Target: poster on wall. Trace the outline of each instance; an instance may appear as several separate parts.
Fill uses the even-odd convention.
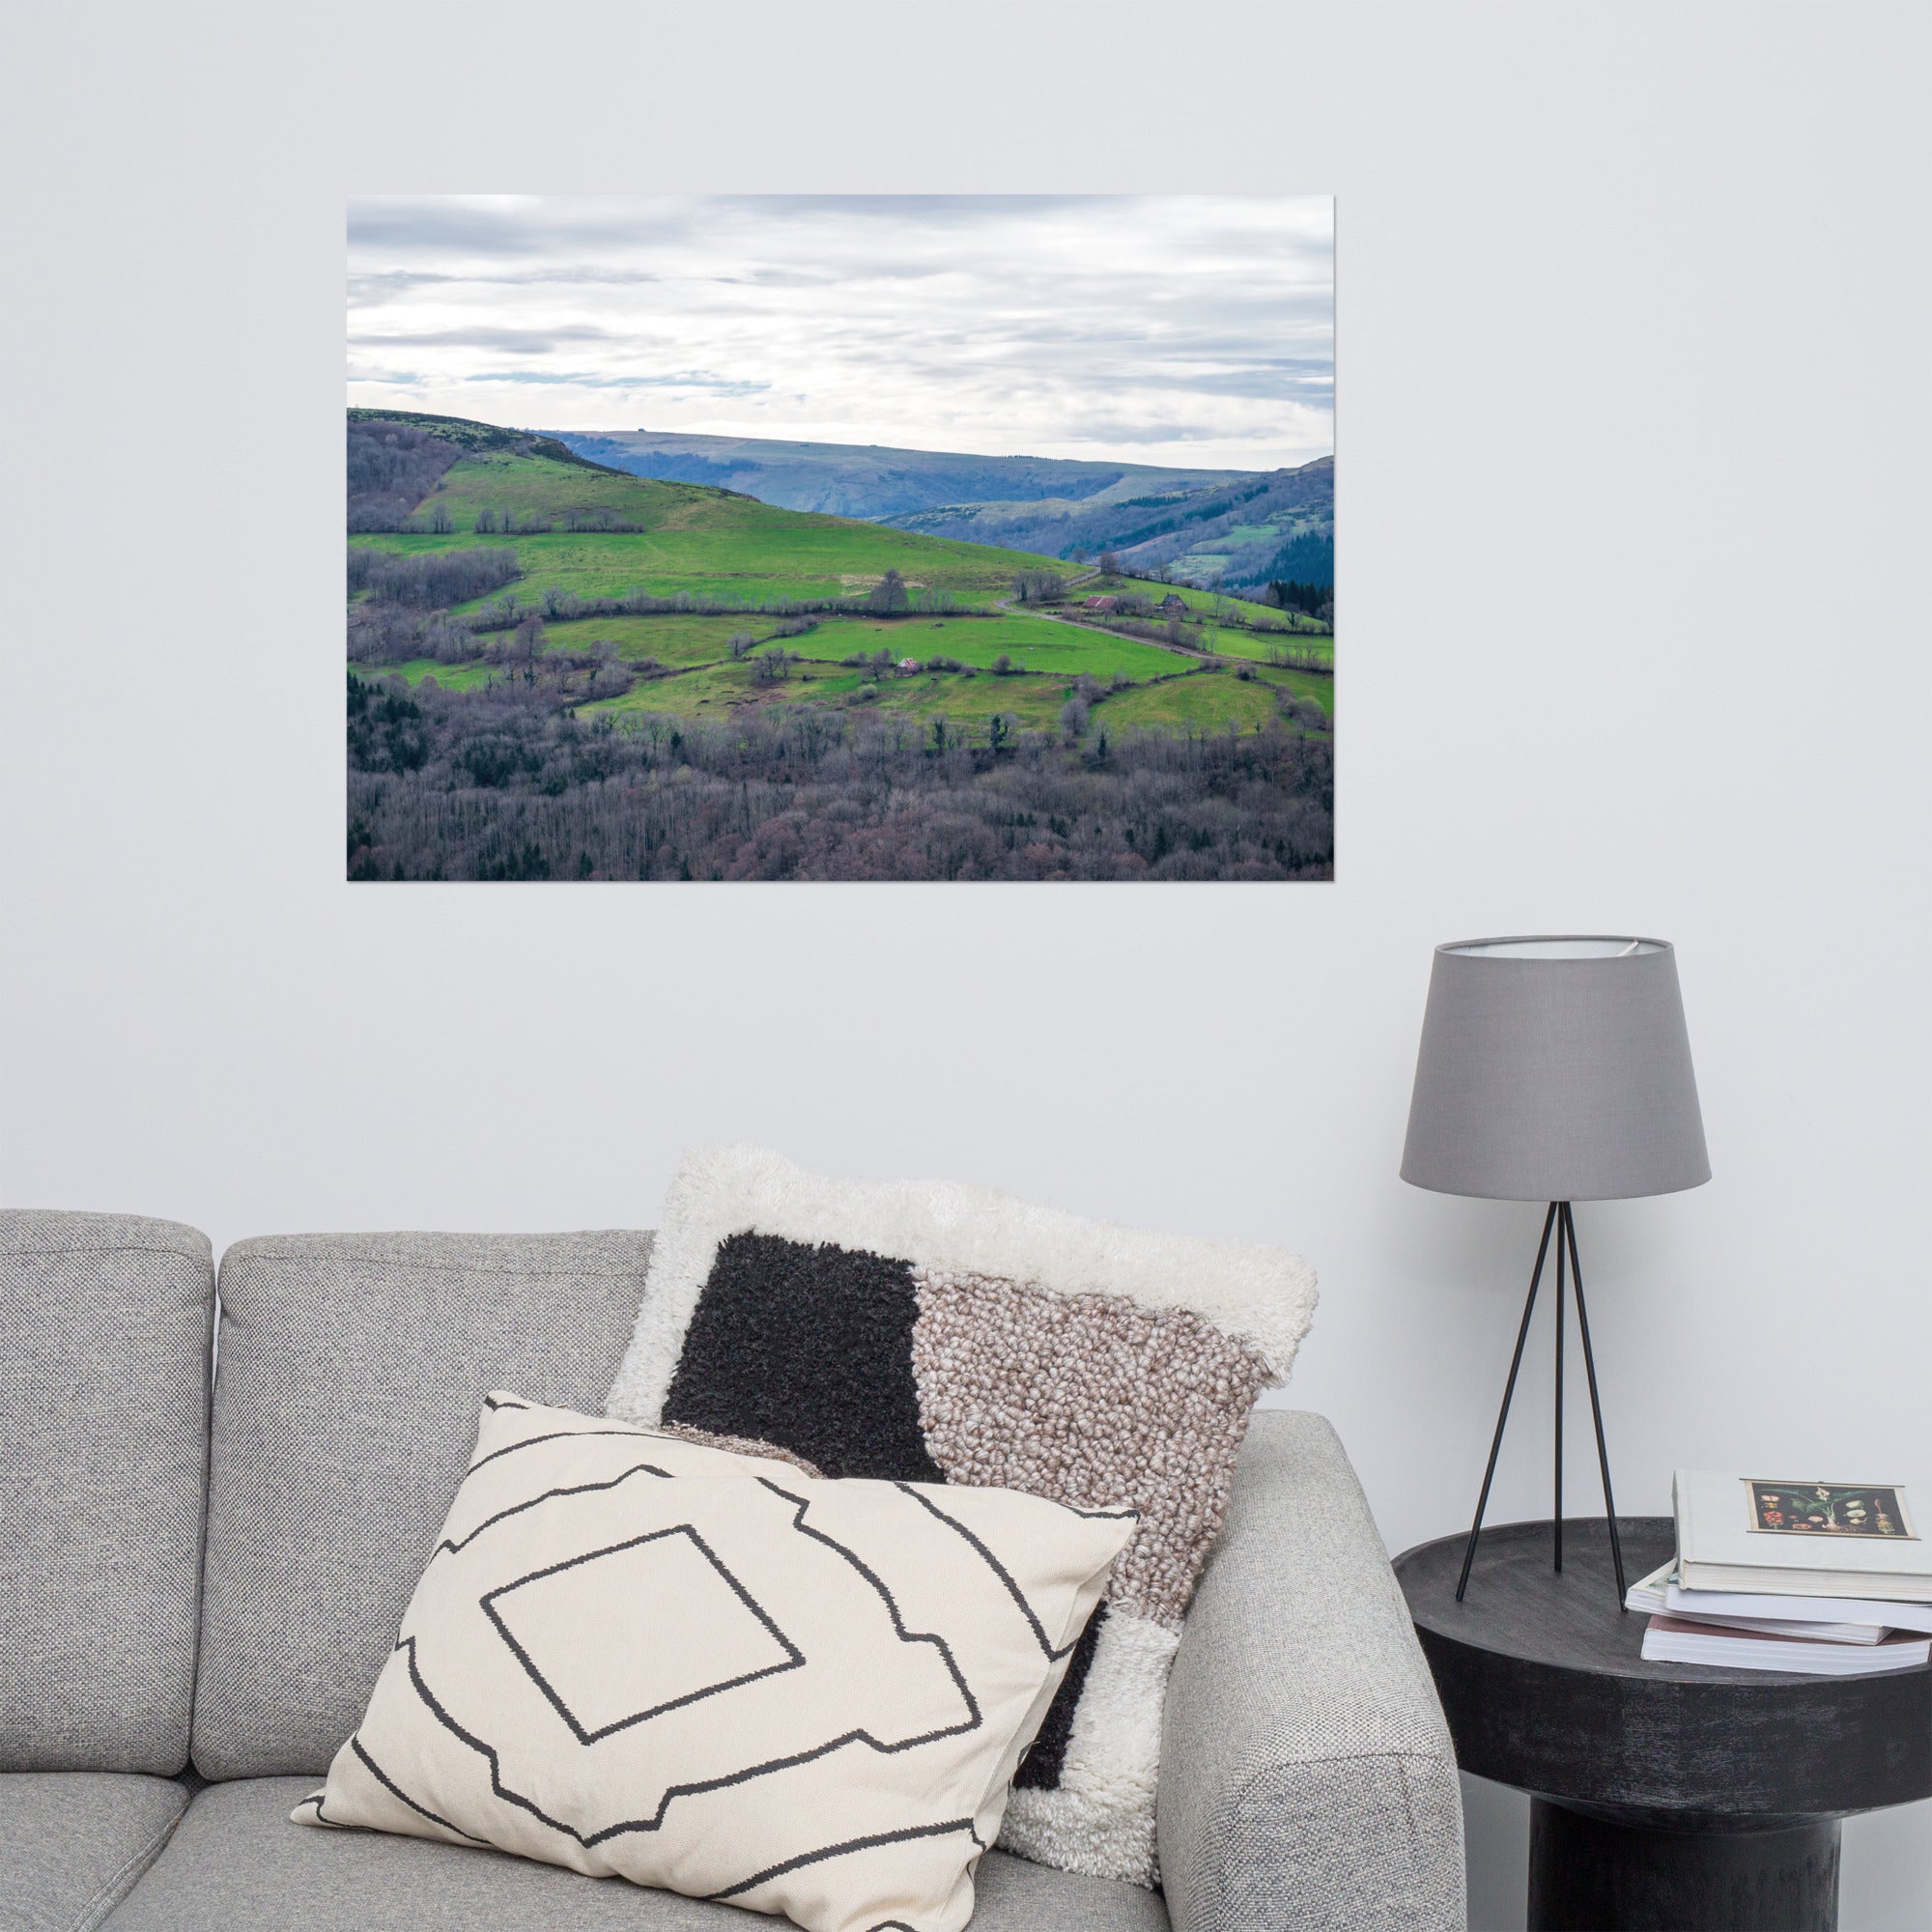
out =
[[[349,207],[347,869],[351,881],[1320,881],[1334,877],[1333,201],[1324,196],[960,196],[587,197],[364,197]]]

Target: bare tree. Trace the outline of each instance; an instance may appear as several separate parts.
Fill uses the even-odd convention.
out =
[[[543,651],[545,643],[545,633],[542,618],[533,612],[526,616],[517,626],[512,636],[510,658],[513,665],[522,668],[526,684],[534,681],[536,661]]]
[[[422,554],[397,554],[352,544],[348,551],[348,588],[351,594],[367,589],[372,600],[423,609],[444,607],[470,599],[497,588],[519,574],[517,553],[490,546]]]
[[[1043,569],[1031,569],[1015,573],[1012,582],[1012,594],[1021,602],[1055,603],[1065,600],[1066,592],[1065,581],[1061,572]]]
[[[910,598],[903,577],[896,568],[889,568],[867,597],[866,608],[873,613],[892,614],[903,612],[909,609]]]

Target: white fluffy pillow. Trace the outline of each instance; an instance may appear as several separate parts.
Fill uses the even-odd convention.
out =
[[[955,1932],[972,1915],[974,1864],[998,1833],[1012,1773],[1037,1728],[1136,1519],[1130,1509],[1082,1511],[1007,1490],[810,1477],[775,1462],[493,1394],[481,1419],[476,1452],[356,1734],[337,1753],[325,1786],[292,1814],[305,1825],[355,1826],[474,1844],[788,1917],[810,1932]]]
[[[847,1182],[816,1176],[765,1150],[699,1150],[683,1162],[667,1202],[632,1342],[606,1406],[621,1420],[774,1445],[828,1475],[1009,1488],[1080,1508],[1133,1503],[1141,1520],[1022,1768],[1003,1824],[1002,1848],[1068,1871],[1156,1884],[1156,1789],[1166,1684],[1197,1581],[1221,1530],[1250,1413],[1261,1389],[1285,1379],[1316,1302],[1309,1265],[1284,1251],[1117,1227],[954,1182]]]

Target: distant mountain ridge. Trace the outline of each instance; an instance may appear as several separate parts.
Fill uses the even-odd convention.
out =
[[[583,458],[641,476],[731,488],[780,507],[879,521],[952,505],[1008,502],[1095,503],[1156,496],[1258,474],[1227,469],[1194,469],[1014,455],[997,456],[883,446],[692,435],[642,430],[627,432],[548,432]]]
[[[1065,558],[1114,553],[1124,568],[1141,575],[1170,574],[1187,582],[1246,588],[1283,578],[1333,583],[1333,457],[1323,457],[1295,468],[1264,472],[1238,472],[1231,478],[1125,500],[961,503],[882,519],[895,527],[965,541],[992,543]]]

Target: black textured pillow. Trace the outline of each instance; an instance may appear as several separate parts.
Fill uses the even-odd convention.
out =
[[[832,1476],[1013,1488],[1079,1508],[1131,1501],[1142,1520],[1016,1780],[1000,1841],[1005,1848],[1074,1871],[1154,1884],[1154,1798],[1165,1682],[1192,1591],[1224,1517],[1236,1459],[1259,1390],[1283,1378],[1313,1311],[1314,1278],[1304,1263],[1279,1251],[1127,1231],[954,1184],[827,1182],[761,1151],[729,1148],[692,1156],[671,1188],[633,1341],[607,1406],[611,1415],[729,1441],[770,1443]]]

